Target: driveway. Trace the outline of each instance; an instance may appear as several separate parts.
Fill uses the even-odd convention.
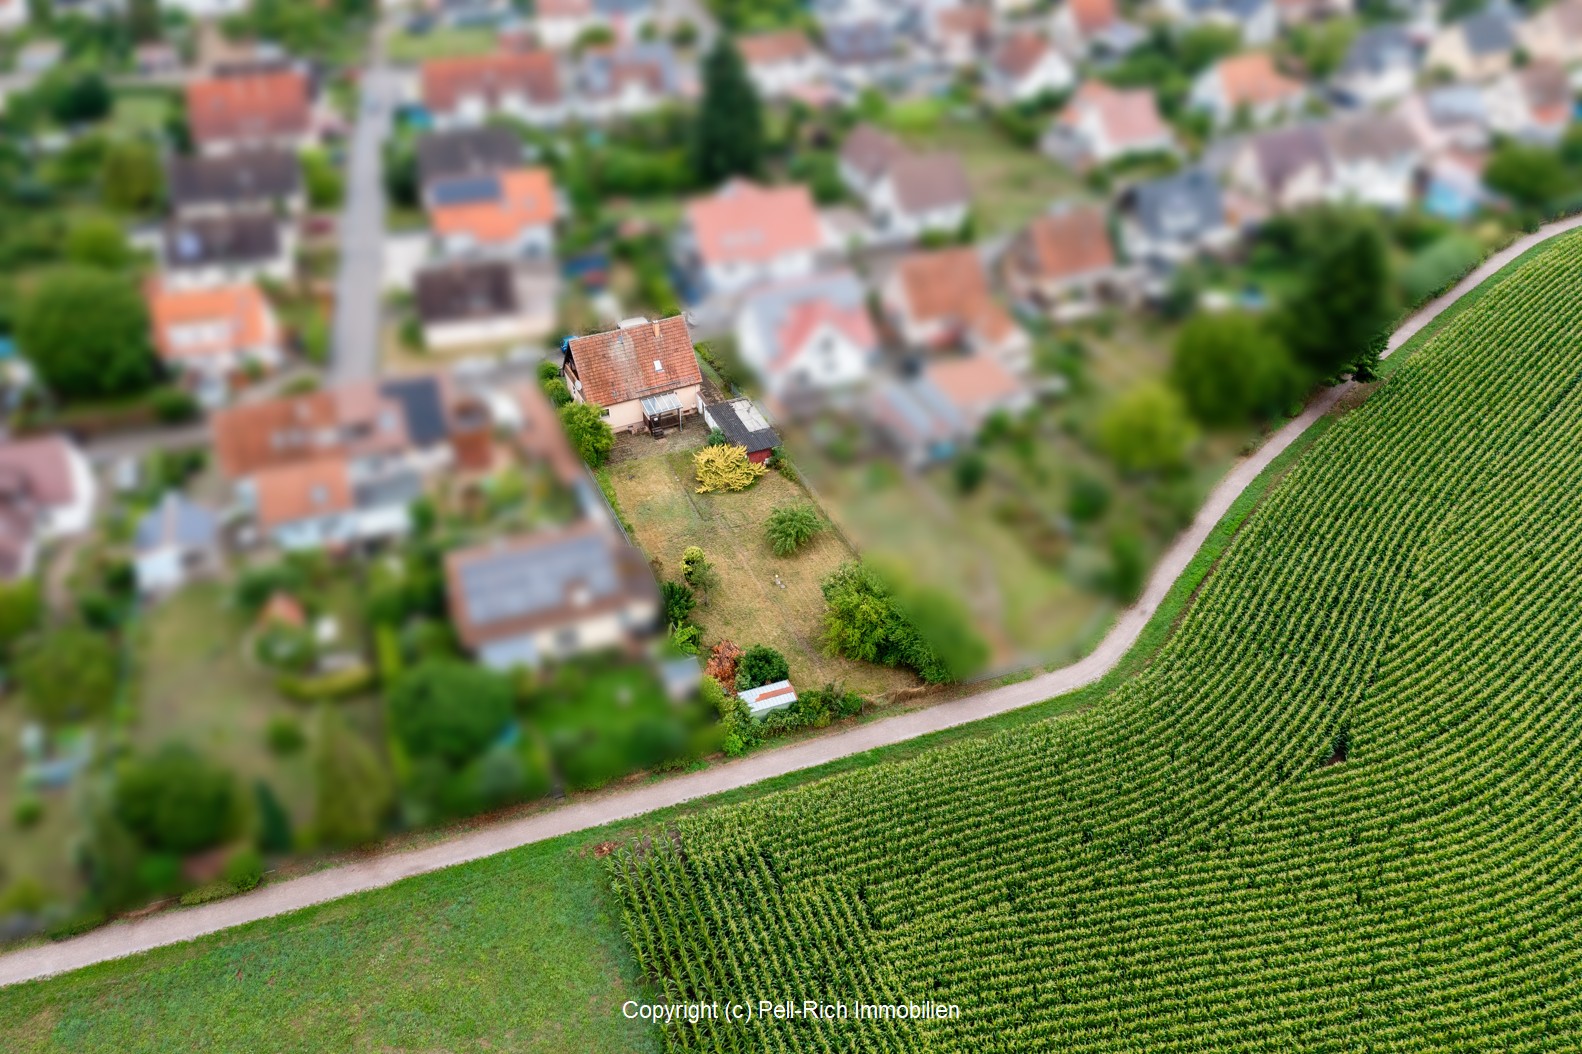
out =
[[[263,887],[247,895],[105,927],[65,941],[0,955],[0,986],[61,973],[303,908],[558,836],[609,824],[1041,702],[1091,684],[1113,668],[1137,641],[1148,620],[1235,499],[1276,458],[1332,407],[1352,386],[1347,383],[1325,391],[1254,453],[1241,460],[1213,490],[1191,525],[1175,541],[1154,570],[1140,600],[1122,615],[1093,652],[1072,665],[1033,678],[796,744],[713,765],[709,768],[554,808],[519,819],[461,833],[425,847],[373,857]],[[1582,226],[1578,215],[1519,239],[1402,325],[1389,341],[1387,354],[1395,350],[1453,302],[1523,252],[1547,238]]]
[[[340,273],[338,277],[332,343],[332,375],[337,382],[372,379],[378,375],[385,212],[382,159],[383,146],[390,133],[392,109],[400,102],[396,74],[376,59],[362,77],[358,115],[351,142],[346,183],[346,198],[340,229]]]

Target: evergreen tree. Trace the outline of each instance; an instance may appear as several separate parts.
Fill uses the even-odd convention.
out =
[[[748,75],[740,54],[727,37],[722,36],[704,60],[704,92],[695,127],[693,163],[698,178],[709,185],[737,175],[753,175],[760,169],[764,147],[764,135],[761,103]]]
[[[1296,234],[1297,258],[1304,262],[1304,280],[1300,292],[1284,305],[1281,316],[1281,332],[1296,358],[1322,378],[1365,368],[1376,336],[1389,322],[1392,315],[1390,273],[1383,236],[1373,218],[1349,210],[1317,209],[1301,217]]]

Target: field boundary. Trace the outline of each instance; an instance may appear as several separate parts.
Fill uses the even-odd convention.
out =
[[[1354,384],[1349,382],[1321,392],[1302,413],[1270,436],[1258,450],[1239,461],[1211,492],[1189,527],[1175,540],[1154,569],[1139,601],[1122,613],[1096,649],[1074,664],[981,692],[703,769],[462,833],[416,849],[373,856],[263,887],[243,896],[109,926],[66,940],[0,955],[0,986],[46,977],[280,915],[520,847],[710,797],[1021,710],[1100,683],[1169,629],[1182,605],[1179,586],[1195,591],[1207,573],[1201,550],[1213,539],[1222,546],[1240,525],[1238,519],[1222,532],[1222,521],[1247,514],[1242,495],[1329,414]],[[1582,215],[1548,225],[1514,242],[1401,324],[1388,343],[1384,355],[1430,338],[1442,313],[1541,243],[1582,226]]]

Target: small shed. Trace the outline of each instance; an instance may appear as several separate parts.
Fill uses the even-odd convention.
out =
[[[760,463],[766,461],[774,448],[780,444],[780,438],[759,408],[747,397],[705,405],[700,396],[699,407],[708,428],[719,428],[730,444],[744,446],[751,462]]]
[[[750,712],[755,718],[771,712],[788,708],[797,701],[797,695],[789,680],[781,680],[737,693],[738,697],[747,704]]]
[[[179,587],[195,575],[211,573],[217,569],[220,561],[218,517],[213,510],[191,501],[179,493],[172,491],[165,494],[158,505],[140,520],[134,533],[134,567],[139,591],[145,594],[164,593]]]

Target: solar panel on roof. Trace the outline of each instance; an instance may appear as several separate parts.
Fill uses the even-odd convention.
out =
[[[444,181],[435,185],[432,191],[434,204],[438,206],[452,206],[497,201],[501,196],[499,181],[494,177],[471,177]]]

